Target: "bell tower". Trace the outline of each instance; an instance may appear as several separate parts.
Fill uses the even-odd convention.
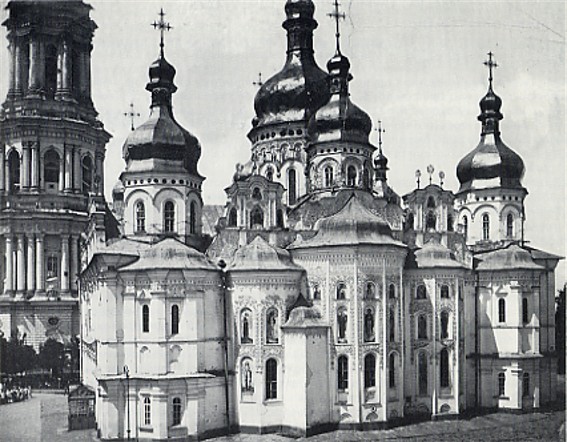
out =
[[[94,200],[103,201],[105,146],[110,137],[97,117],[91,98],[91,78],[90,69],[93,34],[96,26],[90,17],[91,7],[82,1],[33,1],[13,0],[8,3],[9,18],[2,24],[7,28],[10,55],[7,97],[0,110],[0,246],[4,264],[0,269],[0,313],[5,335],[26,335],[27,343],[37,347],[50,337],[75,336],[78,332],[77,278],[79,271],[80,236],[86,228],[90,203]]]

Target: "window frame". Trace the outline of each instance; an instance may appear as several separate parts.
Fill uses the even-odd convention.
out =
[[[274,358],[270,358],[266,360],[265,366],[266,370],[265,377],[265,401],[274,400],[278,400],[278,361]]]
[[[171,335],[175,335],[179,334],[179,307],[176,303],[171,306]]]
[[[181,425],[182,421],[182,402],[180,397],[174,397],[172,400],[172,426],[176,426]]]
[[[134,211],[135,221],[135,233],[141,233],[146,231],[145,227],[146,221],[146,217],[145,204],[142,200],[138,200],[135,205]]]
[[[151,416],[152,418],[151,407],[151,399],[149,396],[145,396],[142,403],[143,405],[143,425],[148,427],[152,425],[152,421]]]
[[[176,210],[175,203],[170,200],[165,201],[163,208],[163,233],[176,233],[175,224]]]
[[[150,331],[150,308],[148,304],[143,304],[142,307],[142,332],[145,333],[149,333]]]
[[[349,381],[349,360],[348,356],[343,354],[338,356],[337,361],[337,392],[344,392],[348,391]]]

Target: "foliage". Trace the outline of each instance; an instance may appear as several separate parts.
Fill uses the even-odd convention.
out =
[[[40,347],[39,358],[39,363],[41,367],[52,371],[53,376],[59,375],[63,369],[65,360],[64,353],[64,345],[61,343],[53,339],[49,339]]]
[[[0,370],[2,373],[13,374],[29,371],[37,366],[37,355],[32,346],[24,345],[23,341],[16,339],[7,340],[3,338],[0,338],[0,364],[1,362]]]

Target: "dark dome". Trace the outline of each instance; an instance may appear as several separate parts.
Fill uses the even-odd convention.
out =
[[[328,100],[329,96],[326,73],[318,67],[313,55],[313,30],[317,28],[317,23],[313,18],[315,7],[311,0],[288,0],[285,6],[286,16],[283,26],[287,32],[288,45],[286,62],[282,70],[264,82],[255,96],[254,105],[256,116],[253,120],[253,127],[277,123],[306,120],[322,105]]]
[[[192,174],[198,175],[197,164],[201,154],[201,147],[198,139],[178,124],[173,115],[171,101],[171,96],[177,89],[173,82],[175,74],[175,68],[167,62],[162,52],[162,56],[150,66],[149,73],[150,81],[145,88],[152,93],[151,115],[147,121],[130,133],[123,146],[123,156],[126,161],[136,160],[155,159],[182,161],[185,169]]]
[[[372,121],[368,114],[351,102],[348,90],[348,83],[352,77],[349,72],[350,63],[347,57],[337,53],[328,63],[330,74],[330,89],[332,93],[330,100],[317,111],[309,123],[309,133],[313,141],[348,140],[367,142],[372,128]]]
[[[388,160],[386,156],[385,157],[381,151],[375,156],[374,161],[374,165],[376,168],[383,169],[387,169]]]
[[[491,84],[487,93],[478,104],[482,112],[477,119],[482,122],[482,130],[481,139],[477,147],[460,161],[457,167],[457,174],[460,184],[460,188],[458,193],[472,189],[481,189],[498,187],[509,188],[522,188],[521,181],[525,171],[524,163],[520,156],[504,144],[500,137],[499,122],[503,117],[500,111],[503,101],[493,92]]]

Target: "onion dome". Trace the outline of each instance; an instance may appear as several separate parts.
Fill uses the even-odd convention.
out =
[[[185,169],[190,173],[198,176],[197,166],[201,153],[201,147],[198,139],[186,130],[175,120],[172,110],[172,95],[177,89],[174,83],[175,69],[165,58],[162,50],[159,58],[153,62],[149,69],[149,76],[150,80],[146,86],[146,90],[150,91],[152,96],[151,111],[149,119],[130,134],[123,145],[123,157],[127,163],[135,160],[158,159],[173,161],[182,161]]]
[[[313,32],[319,24],[313,18],[315,7],[311,0],[287,0],[285,10],[287,18],[282,25],[287,32],[287,58],[282,70],[263,83],[256,95],[254,102],[256,116],[253,120],[254,127],[277,123],[306,120],[323,104],[328,100],[327,74],[319,68],[314,58],[313,43]]]
[[[261,236],[257,236],[252,242],[240,248],[236,251],[233,259],[228,268],[229,271],[250,271],[254,272],[263,271],[278,271],[282,270],[303,271],[301,267],[292,262],[289,252],[283,249],[272,246],[264,240]]]
[[[303,240],[299,237],[289,248],[294,249],[299,249],[332,246],[369,245],[388,245],[406,248],[404,244],[393,238],[391,228],[387,221],[371,212],[363,205],[354,192],[343,208],[337,213],[329,217],[320,219],[315,226],[317,233],[313,238]]]
[[[476,148],[462,159],[457,166],[457,174],[460,184],[459,193],[474,189],[482,189],[499,187],[515,189],[522,189],[521,180],[525,171],[524,163],[520,156],[503,143],[500,137],[499,123],[504,118],[501,112],[502,100],[494,92],[492,86],[492,72],[489,78],[489,87],[487,93],[481,100],[479,104],[481,112],[478,118],[482,125],[481,139]]]
[[[330,87],[331,97],[329,101],[318,110],[309,122],[309,135],[314,142],[329,141],[355,141],[369,143],[369,135],[372,128],[372,123],[370,117],[350,100],[348,82],[353,78],[349,72],[350,64],[348,58],[337,52],[327,65],[330,75]]]

